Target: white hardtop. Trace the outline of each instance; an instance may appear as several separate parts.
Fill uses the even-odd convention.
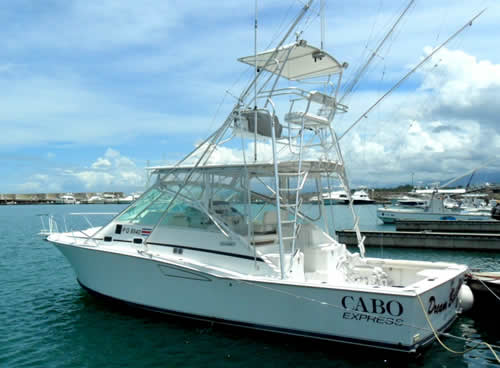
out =
[[[341,64],[334,58],[326,52],[308,44],[302,40],[294,43],[277,48],[269,50],[253,55],[239,58],[238,61],[257,67],[291,80],[300,80],[325,76],[341,73],[343,68],[347,67],[347,64]]]

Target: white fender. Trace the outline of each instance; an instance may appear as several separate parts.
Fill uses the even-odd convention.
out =
[[[473,305],[474,301],[474,297],[472,291],[468,285],[464,284],[460,288],[458,296],[459,300],[459,304],[462,309],[462,311],[467,311],[471,309]]]

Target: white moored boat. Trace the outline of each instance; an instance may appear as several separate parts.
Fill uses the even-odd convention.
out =
[[[57,199],[55,203],[62,204],[77,204],[77,201],[73,194],[69,193],[65,193],[67,194],[62,195]]]
[[[369,197],[369,195],[365,190],[362,189],[355,191],[352,196],[353,202],[355,204],[371,204],[376,203],[374,202],[376,201]]]
[[[385,223],[394,223],[397,221],[413,220],[414,221],[490,221],[491,219],[490,211],[480,211],[472,209],[468,209],[457,207],[452,209],[446,208],[444,199],[437,196],[433,196],[424,207],[418,207],[410,208],[398,206],[381,207],[377,209],[377,217]]]
[[[348,204],[349,200],[347,194],[345,190],[335,190],[333,191],[329,191],[325,193],[322,193],[322,196],[314,196],[310,198],[310,202],[316,204],[320,203],[322,201],[324,205],[343,204]]]
[[[287,45],[283,43],[310,6],[310,1],[287,34],[275,49],[239,60],[256,68],[255,75],[224,122],[209,138],[175,166],[153,168],[155,184],[137,200],[105,226],[80,232],[53,233],[48,238],[61,252],[71,264],[82,287],[95,293],[151,310],[244,327],[411,353],[435,340],[432,328],[440,332],[452,324],[460,310],[459,295],[467,268],[459,264],[386,259],[365,257],[362,237],[356,225],[360,253],[352,253],[336,241],[328,225],[333,219],[320,200],[313,215],[302,211],[301,193],[304,187],[314,185],[319,193],[335,179],[350,193],[342,157],[332,123],[335,114],[345,112],[347,107],[338,103],[336,92],[346,64],[340,63],[325,51],[309,45],[301,39]],[[242,153],[240,161],[221,163],[214,154],[222,147]],[[255,148],[257,139],[266,142],[272,154],[272,161],[263,161]],[[311,83],[301,84],[299,80],[314,80],[317,84],[313,90]],[[283,110],[284,102],[291,105]]]
[[[345,190],[336,190],[323,193],[321,197],[317,196],[311,197],[309,201],[316,204],[322,201],[324,205],[339,204],[349,204],[349,198]],[[372,204],[376,202],[369,197],[368,193],[364,190],[360,189],[355,191],[351,196],[353,204]]]

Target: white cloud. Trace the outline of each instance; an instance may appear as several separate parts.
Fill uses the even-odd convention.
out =
[[[115,160],[121,157],[119,151],[115,150],[111,148],[108,148],[105,153],[105,157],[111,159]]]
[[[479,60],[462,51],[443,49],[420,73],[422,80],[416,91],[401,91],[388,98],[377,112],[372,112],[367,122],[363,121],[342,142],[346,155],[349,168],[356,181],[381,184],[408,182],[409,173],[417,172],[423,180],[437,181],[456,176],[482,164],[497,155],[498,139],[500,135],[500,128],[495,119],[500,115],[500,105],[494,102],[499,91],[500,81],[500,65],[484,60]]]
[[[94,169],[106,169],[110,167],[111,166],[111,162],[108,160],[104,158],[99,157],[96,162],[95,162],[90,166]]]
[[[114,184],[115,176],[109,173],[104,172],[88,171],[79,171],[81,172],[76,172],[72,175],[76,178],[82,183],[87,190],[109,187],[113,182]]]
[[[132,155],[156,160],[163,155],[169,162],[218,125],[235,100],[227,95],[218,120],[211,120],[227,88],[235,95],[250,73],[234,59],[253,52],[253,5],[245,1],[206,2],[189,1],[179,2],[148,0],[140,3],[132,0],[72,1],[55,0],[48,5],[33,3],[26,12],[26,2],[10,2],[1,9],[5,19],[2,30],[2,63],[0,67],[0,123],[3,133],[0,137],[0,150],[7,153],[38,148],[38,159],[50,162],[49,179],[40,189],[54,182],[71,192],[70,185],[98,186],[140,182],[143,175]],[[341,141],[355,180],[402,180],[407,171],[423,171],[429,178],[472,167],[497,149],[500,131],[497,97],[500,93],[499,63],[496,38],[500,3],[490,1],[487,12],[432,60],[427,67],[415,75]],[[435,0],[432,4],[416,4],[379,53],[350,101],[350,113],[338,117],[335,126],[341,132],[413,65],[420,59],[423,45],[435,46],[470,19],[479,5],[468,1]],[[404,4],[398,1],[335,4],[328,2],[326,48],[339,60],[351,63],[343,79],[348,81],[387,31]],[[267,48],[270,40],[278,40],[275,30],[288,24],[302,3],[281,0],[260,4],[259,49]],[[236,145],[229,151],[220,150],[214,154],[214,160],[234,160],[238,154]],[[304,35],[312,43],[319,43],[319,29],[309,23]],[[126,156],[109,149],[101,155],[87,156],[87,147],[104,149],[111,145],[119,148]],[[54,168],[67,165],[66,159],[84,163],[63,175]],[[258,147],[261,157],[269,159],[270,147],[263,145]],[[27,173],[33,188],[42,181]],[[33,164],[32,173],[38,172],[39,164]],[[314,20],[315,13],[311,12],[305,19]]]
[[[104,158],[100,157],[91,165],[92,170],[88,170],[74,171],[71,175],[76,178],[89,190],[96,190],[100,188],[105,188],[108,190],[119,190],[116,188],[135,188],[143,186],[145,181],[144,169],[137,167],[133,160],[120,154],[120,152],[109,147],[104,154]]]
[[[19,193],[38,193],[42,192],[44,193],[59,192],[63,189],[61,184],[58,180],[52,181],[53,177],[47,174],[34,174],[25,182],[15,186],[15,191]]]
[[[33,175],[25,182],[15,186],[15,190],[20,193],[53,192],[102,191],[117,191],[132,192],[144,188],[146,180],[144,168],[137,166],[132,159],[122,155],[119,151],[108,148],[103,157],[99,157],[88,167],[73,167],[70,169],[51,169],[44,173],[38,173]]]

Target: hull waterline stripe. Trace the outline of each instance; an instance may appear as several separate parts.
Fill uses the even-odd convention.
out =
[[[399,344],[392,344],[358,339],[333,335],[276,327],[223,319],[215,317],[211,317],[198,315],[149,306],[124,300],[103,294],[92,289],[86,286],[78,279],[77,280],[80,286],[91,294],[101,298],[110,299],[133,307],[150,311],[184,318],[213,322],[225,325],[247,328],[258,330],[297,336],[350,344],[395,351],[395,352],[414,353],[424,348],[434,341],[434,335],[431,335],[415,344],[410,346],[406,346]],[[448,329],[455,320],[456,316],[436,332],[440,333]]]

